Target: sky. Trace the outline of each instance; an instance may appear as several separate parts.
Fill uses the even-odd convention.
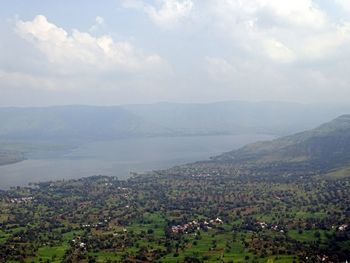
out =
[[[150,103],[163,101],[192,103],[234,100],[255,101],[288,101],[306,103],[350,103],[350,0],[107,0],[101,1],[69,0],[13,0],[0,2],[0,106],[41,106],[74,104],[107,105]]]

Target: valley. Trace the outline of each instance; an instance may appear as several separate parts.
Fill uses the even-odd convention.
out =
[[[33,188],[19,188],[1,193],[0,204],[1,213],[0,256],[8,262],[345,262],[349,254],[350,223],[349,219],[350,191],[350,178],[336,179],[326,179],[320,176],[285,178],[254,178],[210,175],[202,176],[173,175],[164,173],[159,173],[133,177],[123,182],[114,177],[97,176],[83,179],[42,183]]]
[[[44,181],[66,179],[75,179],[95,175],[103,175],[116,176],[122,179],[128,178],[131,172],[143,172],[166,168],[191,162],[207,159],[211,156],[219,154],[222,152],[241,147],[246,144],[263,140],[269,140],[276,137],[269,135],[255,135],[228,135],[206,136],[195,136],[144,138],[135,138],[112,140],[63,144],[43,143],[37,142],[33,144],[24,143],[18,144],[7,144],[3,143],[4,148],[15,150],[22,153],[24,159],[19,162],[7,165],[0,165],[0,189],[6,189],[17,186],[24,186],[30,183]]]
[[[134,173],[131,177],[123,180],[114,176],[96,176],[67,180],[52,180],[33,184],[29,187],[16,187],[0,192],[0,257],[6,262],[74,262],[84,263],[101,262],[292,262],[345,262],[350,258],[350,178],[348,162],[350,118],[346,114],[312,130],[264,142],[254,143],[209,159],[149,172]],[[333,145],[332,151],[328,151],[329,145]]]
[[[0,2],[0,224],[0,263],[350,263],[350,0],[301,0],[297,1],[265,0],[141,0],[68,1],[13,0]]]

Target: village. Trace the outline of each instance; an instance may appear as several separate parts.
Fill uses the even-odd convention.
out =
[[[184,234],[192,233],[199,230],[207,230],[212,229],[212,228],[217,226],[218,225],[223,224],[223,222],[221,219],[217,218],[216,219],[212,219],[208,221],[204,220],[205,221],[198,221],[194,220],[191,222],[181,225],[172,226],[171,229],[172,233],[186,233]]]
[[[189,171],[189,175],[158,172],[152,175],[137,175],[124,182],[111,177],[97,176],[76,180],[41,183],[35,187],[14,189],[0,192],[0,257],[7,261],[26,262],[143,262],[192,262],[195,258],[202,262],[210,262],[220,260],[224,262],[267,262],[271,260],[278,262],[346,262],[350,253],[349,239],[350,235],[348,208],[350,204],[350,183],[349,179],[324,181],[317,178],[303,178],[292,182],[288,179],[265,180],[226,176],[195,176]],[[35,242],[36,246],[29,246],[27,242]],[[197,253],[198,247],[203,252]]]

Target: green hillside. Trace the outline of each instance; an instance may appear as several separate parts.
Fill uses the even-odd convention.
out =
[[[348,177],[347,169],[350,165],[350,115],[343,115],[314,129],[279,138],[271,141],[267,141],[250,144],[242,148],[221,154],[213,157],[208,160],[185,165],[169,169],[170,173],[177,174],[186,173],[184,174],[201,175],[211,174],[222,175],[232,175],[257,176],[261,178],[266,178],[286,176],[298,176],[328,174],[332,177]]]
[[[334,120],[311,130],[280,138],[272,141],[254,143],[237,150],[225,153],[221,155],[212,158],[211,163],[236,165],[249,167],[253,166],[268,167],[271,169],[281,169],[282,166],[287,170],[294,169],[294,171],[304,171],[313,170],[314,172],[321,171],[323,172],[349,165],[350,161],[350,115],[342,115]]]

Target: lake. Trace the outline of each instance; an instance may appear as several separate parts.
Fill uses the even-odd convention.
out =
[[[3,189],[18,185],[22,186],[26,185],[30,182],[36,182],[53,180],[78,178],[95,175],[103,175],[116,176],[122,179],[127,178],[131,172],[139,172],[167,168],[172,166],[190,162],[208,159],[210,156],[214,156],[226,151],[239,148],[248,143],[264,140],[272,140],[274,137],[270,135],[220,135],[216,136],[202,136],[180,137],[152,138],[127,139],[89,143],[81,145],[71,151],[54,156],[35,157],[18,163],[8,165],[0,166],[0,188]]]

